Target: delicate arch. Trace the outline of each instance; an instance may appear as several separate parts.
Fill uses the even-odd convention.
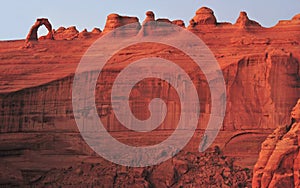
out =
[[[45,38],[43,39],[48,39],[53,40],[52,26],[48,19],[44,18],[40,18],[38,19],[37,19],[35,23],[31,28],[26,38],[26,41],[36,41],[38,40],[38,36],[37,32],[40,26],[44,25],[47,29],[49,31],[47,35],[43,37]]]

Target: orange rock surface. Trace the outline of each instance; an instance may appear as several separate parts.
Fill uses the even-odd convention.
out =
[[[107,16],[107,18],[104,30],[102,31],[105,33],[106,33],[124,25],[136,23],[136,25],[133,25],[132,30],[133,34],[137,34],[137,33],[140,29],[139,19],[136,17],[121,16],[117,14],[111,14]]]
[[[136,23],[129,34],[134,35],[142,31],[146,23],[150,21],[168,21],[159,19],[155,20],[155,16],[148,12],[146,20],[140,25],[138,18],[122,16],[115,14],[109,15],[103,32],[97,29],[91,32],[83,31],[79,33],[75,27],[56,29],[53,34],[55,40],[41,40],[32,42],[29,46],[23,48],[25,41],[0,41],[0,141],[0,147],[1,163],[5,163],[5,167],[12,169],[9,176],[21,184],[29,184],[40,177],[54,168],[67,168],[80,161],[89,161],[89,157],[95,155],[79,135],[72,111],[72,93],[71,89],[75,70],[86,50],[100,37],[118,27],[131,23]],[[204,41],[214,54],[222,70],[226,84],[227,100],[227,108],[222,130],[215,143],[220,145],[226,156],[235,157],[239,166],[251,168],[257,160],[261,143],[269,133],[281,125],[289,124],[290,118],[290,107],[294,105],[300,95],[300,70],[299,66],[300,54],[300,29],[299,14],[291,20],[281,21],[275,26],[270,28],[264,28],[254,21],[249,19],[246,13],[241,13],[235,24],[218,22],[215,17],[213,11],[208,8],[201,8],[196,13],[187,29],[195,34]],[[101,78],[108,82],[99,82],[97,86],[100,91],[110,91],[113,80],[121,70],[131,62],[150,55],[167,59],[175,62],[186,70],[196,85],[199,96],[201,111],[197,133],[186,150],[197,150],[203,131],[206,127],[210,110],[210,94],[205,77],[199,69],[189,65],[184,54],[177,50],[171,49],[163,45],[144,44],[131,46],[116,54],[108,63]],[[178,121],[177,112],[179,108],[179,104],[175,94],[169,85],[156,80],[147,80],[134,88],[133,93],[137,93],[130,102],[136,116],[142,119],[150,116],[139,94],[146,94],[147,99],[159,96],[172,99],[167,105],[170,112],[167,117],[168,121],[158,128],[153,135],[136,134],[129,132],[116,120],[107,96],[96,98],[99,116],[109,130],[117,139],[133,144],[142,140],[145,136],[149,139],[149,143],[140,143],[146,145],[156,143],[168,137]],[[176,169],[181,172],[186,171],[185,163],[178,162]],[[231,169],[227,169],[222,181],[228,177],[235,176]],[[172,21],[173,24],[184,26],[183,21]],[[265,175],[264,182],[268,182],[269,175]],[[163,182],[168,185],[175,180],[171,178],[169,182]],[[177,183],[181,185],[184,179],[179,179]],[[74,171],[78,174],[86,173],[80,171]],[[145,186],[149,183],[142,181]]]
[[[45,25],[46,29],[47,27],[48,33],[48,34],[42,38],[47,39],[51,39],[49,40],[53,39],[52,26],[48,19],[44,18],[39,18],[41,19],[37,19],[33,26],[31,28],[26,38],[26,41],[37,40],[38,40],[37,33],[38,30],[40,26]]]
[[[300,155],[299,151],[300,145],[300,99],[293,109],[292,114],[292,121],[291,125],[278,127],[262,144],[260,153],[259,158],[254,168],[254,175],[253,179],[252,186],[257,188],[260,187],[265,188],[270,187],[274,188],[287,187],[300,187]]]

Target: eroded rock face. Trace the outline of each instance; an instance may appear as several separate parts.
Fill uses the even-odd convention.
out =
[[[291,115],[292,121],[291,125],[278,127],[262,144],[259,158],[254,168],[254,173],[252,185],[255,188],[265,188],[270,187],[274,188],[287,187],[300,187],[300,156],[299,152],[300,140],[300,98],[296,105],[293,109]]]
[[[143,22],[143,26],[147,25],[147,22],[153,22],[157,21],[160,22],[171,23],[177,25],[181,27],[185,27],[184,21],[180,20],[176,20],[170,21],[169,19],[165,18],[157,18],[159,19],[155,20],[155,15],[153,11],[147,11],[146,13],[146,17],[144,21]]]
[[[300,23],[300,14],[298,14],[294,16],[291,21],[293,22],[291,23]]]
[[[121,186],[124,181],[141,183],[136,186],[146,186],[154,182],[158,185],[173,185],[184,186],[188,184],[195,187],[204,187],[208,184],[219,185],[223,187],[235,185],[244,186],[243,180],[250,174],[240,169],[233,170],[230,161],[225,161],[213,155],[203,160],[197,158],[199,154],[192,154],[185,153],[183,158],[177,157],[170,163],[166,163],[156,171],[132,172],[128,169],[118,169],[112,164],[102,167],[106,163],[97,164],[81,165],[82,158],[92,155],[92,151],[81,138],[74,120],[72,109],[72,88],[73,76],[77,66],[88,47],[94,42],[94,38],[85,40],[90,33],[85,30],[79,33],[73,29],[60,28],[56,36],[62,40],[36,43],[34,49],[26,50],[18,49],[22,42],[14,41],[6,42],[0,41],[0,69],[2,73],[0,81],[0,123],[1,141],[0,152],[2,165],[8,161],[14,161],[14,164],[8,163],[7,168],[12,169],[13,164],[18,169],[7,173],[3,166],[5,179],[0,179],[6,184],[11,184],[14,180],[35,183],[42,185],[48,182],[52,184],[65,182],[78,184],[85,182],[89,185],[97,185],[107,181],[111,187],[114,180]],[[199,25],[192,30],[196,35],[202,39],[213,52],[223,72],[227,91],[227,109],[223,129],[226,134],[241,133],[255,131],[265,133],[290,120],[289,115],[290,108],[299,96],[300,89],[299,80],[300,76],[299,61],[300,56],[299,45],[299,25],[295,24],[300,16],[296,16],[283,27],[265,28],[245,31],[229,23]],[[101,95],[108,91],[122,68],[128,63],[146,57],[152,57],[165,58],[177,63],[184,69],[193,73],[191,77],[199,94],[201,112],[199,120],[198,131],[203,131],[206,127],[211,108],[210,93],[204,75],[189,65],[187,58],[182,53],[164,46],[152,44],[144,44],[130,47],[115,55],[110,62],[114,66],[108,66],[101,75],[97,89],[104,91],[96,96],[97,110],[101,119],[111,134],[120,133],[126,142],[130,138],[129,133],[115,118],[110,101],[109,95]],[[155,80],[147,80],[137,85],[129,102],[133,105],[132,111],[140,118],[147,118],[147,103],[140,103],[146,101],[140,97],[146,94],[150,99],[163,96],[171,100],[166,103],[169,111],[166,122],[156,130],[166,132],[174,129],[177,125],[180,106],[175,94],[170,86]],[[281,170],[291,168],[289,162],[294,160],[294,155],[285,155]],[[239,156],[243,141],[240,137],[236,142],[240,144],[233,152],[227,148],[227,152]],[[292,176],[284,175],[282,182],[288,183]],[[257,156],[249,152],[246,156],[255,161]],[[157,143],[161,137],[152,137],[151,143]],[[268,182],[270,178],[266,173],[263,182]],[[254,144],[259,145],[263,139],[256,139]],[[272,179],[280,179],[281,175],[276,174]],[[100,167],[99,171],[93,169],[92,165]],[[102,172],[96,175],[100,180],[95,180],[95,172]],[[55,175],[62,173],[61,180]],[[138,135],[138,141],[134,143],[144,140]],[[214,159],[221,163],[213,163]],[[218,166],[225,163],[224,168]],[[72,38],[77,40],[65,41]],[[51,167],[58,170],[51,171]],[[243,24],[247,25],[247,19]],[[279,135],[285,135],[286,131]],[[156,20],[155,23],[162,23]],[[99,30],[94,31],[99,34]],[[218,173],[218,177],[213,176]]]
[[[201,187],[205,186],[220,187],[250,187],[250,181],[251,173],[248,169],[244,169],[232,163],[234,160],[223,155],[217,151],[210,150],[204,153],[197,153],[183,152],[174,158],[154,167],[140,168],[133,168],[120,166],[106,162],[96,164],[86,163],[77,164],[65,169],[54,169],[49,171],[40,177],[36,182],[32,182],[31,185],[40,186],[47,184],[53,186],[78,186],[78,185],[86,187],[100,186],[109,187],[143,187],[147,188],[154,187],[170,187],[174,188],[183,187]]]
[[[143,25],[148,22],[151,21],[155,21],[155,14],[151,11],[147,11],[146,13],[146,17],[144,21],[143,20]]]
[[[185,28],[185,24],[183,20],[173,20],[172,23],[178,26]]]
[[[199,25],[213,25],[213,26],[217,24],[217,21],[215,15],[214,17],[214,13],[210,8],[204,7],[203,7],[196,11],[196,16],[194,16],[192,20],[190,22],[190,26],[188,26],[192,28],[195,27]]]
[[[94,28],[91,32],[91,33],[96,34],[101,34],[103,32],[98,28]]]
[[[130,24],[131,24],[129,29],[130,31],[127,30],[126,32],[129,32],[133,34],[137,34],[140,29],[141,25],[140,27],[139,19],[136,17],[121,16],[117,14],[111,14],[107,16],[107,18],[105,28],[104,27],[103,33],[106,33],[111,31],[119,27],[124,26]]]
[[[280,26],[278,27],[291,26],[291,25],[298,26],[299,28],[300,20],[300,14],[295,15],[291,20],[284,20],[278,21],[280,22],[276,25],[277,27]]]
[[[90,32],[86,30],[88,29],[85,29],[78,34],[78,38],[82,39],[83,37],[83,39],[90,38],[96,36],[100,36],[102,32],[101,31],[100,29],[96,28],[95,28]]]
[[[159,35],[161,36],[166,35],[168,34],[167,30],[170,29],[170,32],[174,30],[173,29],[172,27],[168,27],[168,24],[173,24],[177,25],[181,27],[185,27],[185,25],[183,21],[181,20],[176,20],[172,21],[166,18],[159,18],[155,20],[155,14],[151,11],[147,11],[145,20],[143,22],[142,27],[139,33],[145,36],[150,35]]]
[[[205,33],[195,32],[208,46],[212,50],[222,69],[227,89],[227,99],[226,114],[223,126],[223,130],[268,130],[273,129],[278,125],[286,124],[289,120],[289,109],[298,97],[300,92],[299,49],[297,45],[299,41],[298,28],[293,28],[286,32],[286,28],[278,28],[255,30],[248,32],[233,32],[241,30],[235,27],[218,28],[218,26]],[[69,83],[64,80],[62,76],[55,76],[55,84],[64,84],[66,88],[56,87],[52,90],[48,89],[51,95],[44,93],[42,88],[53,87],[47,81],[37,84],[33,81],[40,80],[42,74],[51,74],[47,72],[39,73],[39,79],[28,78],[28,97],[31,101],[24,97],[24,93],[13,93],[9,88],[22,90],[23,76],[30,72],[34,73],[39,70],[35,70],[31,67],[24,73],[20,71],[16,76],[15,82],[11,83],[8,71],[4,69],[2,74],[4,82],[13,85],[9,87],[3,84],[1,91],[12,92],[5,97],[0,96],[0,108],[3,112],[0,117],[2,123],[1,132],[13,132],[34,130],[42,124],[45,129],[42,118],[36,116],[52,117],[61,116],[70,118],[72,112],[71,97],[65,99],[64,106],[57,106],[56,115],[52,111],[48,113],[48,108],[44,106],[60,103],[61,99],[56,93],[64,92],[70,89]],[[205,129],[207,124],[207,118],[210,112],[210,95],[205,78],[200,72],[192,78],[195,80],[198,92],[202,94],[200,97],[201,115],[206,116],[200,118],[199,129]],[[150,54],[157,54],[157,57],[169,58],[182,64],[183,67],[188,68],[186,60],[182,55],[164,47],[154,46],[147,46],[151,49]],[[115,57],[112,63],[121,64],[128,59],[141,58],[145,56],[145,49],[141,45]],[[114,118],[108,98],[105,102],[103,117],[110,126],[109,131],[119,131],[121,127]],[[45,62],[50,61],[46,58],[51,54],[54,62],[58,62],[61,66],[65,65],[63,61],[72,55],[62,58],[58,56],[55,60],[56,54],[62,53],[58,51],[46,52],[52,47],[37,49],[42,51],[46,50],[39,58]],[[61,28],[55,31],[57,39],[71,38],[78,37],[78,32],[74,27],[69,29]],[[141,89],[146,88],[148,93],[155,93],[157,88],[154,82],[144,83]],[[110,69],[107,76],[102,79],[107,81],[106,83],[114,79],[119,70]],[[171,129],[175,127],[176,113],[172,113],[169,117],[172,121],[164,128]],[[41,108],[46,108],[36,115],[36,104]],[[170,88],[167,86],[159,89],[167,94]],[[180,104],[176,102],[171,107],[175,112]],[[144,32],[151,32],[151,24],[147,29],[143,28]],[[45,96],[45,102],[41,101],[38,96]],[[84,30],[81,34],[84,38],[88,33]],[[62,47],[65,53],[67,48],[73,50],[69,47]],[[83,54],[86,49],[76,51]],[[44,67],[50,68],[53,66],[45,64]],[[39,85],[38,89],[33,89],[35,85]],[[154,25],[161,22],[153,21]],[[36,59],[29,59],[33,63]],[[145,110],[138,110],[141,114]],[[16,111],[22,115],[15,115]],[[64,35],[70,32],[72,35]],[[168,95],[169,98],[176,95]],[[32,122],[24,118],[32,119]],[[141,96],[144,91],[140,91]],[[80,62],[79,58],[76,63]]]
[[[76,28],[75,26],[72,26],[68,28],[61,27],[59,28],[55,31],[54,32],[54,36],[55,40],[72,40],[78,37],[79,32]]]
[[[165,18],[160,18],[155,21],[160,22],[162,22],[171,24],[172,23],[169,19]]]
[[[228,100],[227,111],[224,124],[226,130],[251,129],[254,125],[261,129],[272,129],[277,124],[284,124],[289,122],[289,116],[288,116],[290,109],[286,104],[292,106],[295,100],[299,95],[298,86],[299,88],[299,61],[289,53],[279,50],[270,49],[265,52],[265,56],[251,56],[244,59],[240,60],[236,67],[229,67],[223,72],[233,71],[231,75],[227,75],[228,82],[227,84]],[[283,89],[285,92],[281,93]]]
[[[48,32],[49,33],[45,36],[41,38],[44,39],[48,39],[53,40],[52,26],[48,19],[44,18],[40,18],[38,19],[37,19],[35,23],[31,28],[26,38],[26,41],[37,41],[38,39],[37,30],[38,32],[39,27],[43,25],[47,28]]]
[[[237,26],[240,28],[257,27],[261,27],[261,25],[257,22],[249,19],[246,12],[240,12],[240,15],[235,24],[235,26]]]

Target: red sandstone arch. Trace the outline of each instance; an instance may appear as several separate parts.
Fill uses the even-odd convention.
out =
[[[40,26],[44,25],[47,29],[49,31],[47,35],[43,38],[45,39],[48,39],[53,40],[52,26],[48,19],[44,18],[41,18],[37,19],[35,23],[31,28],[26,38],[26,41],[37,41],[38,39],[38,37],[37,32]]]

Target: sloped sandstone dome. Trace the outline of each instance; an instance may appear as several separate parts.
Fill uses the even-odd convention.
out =
[[[203,24],[205,24],[216,25],[217,23],[216,17],[214,15],[213,9],[212,11],[211,9],[206,7],[203,7],[199,9],[196,12],[196,16],[194,16],[193,21],[194,21],[196,25]]]

